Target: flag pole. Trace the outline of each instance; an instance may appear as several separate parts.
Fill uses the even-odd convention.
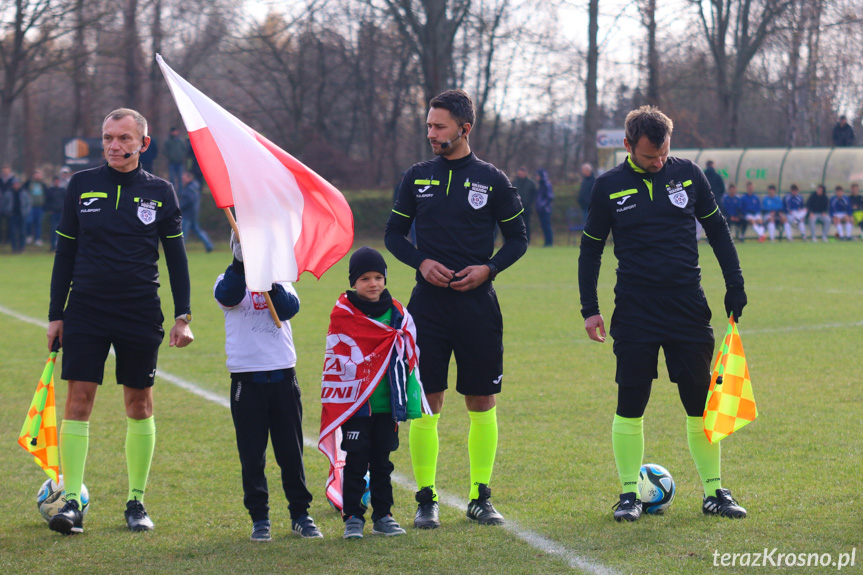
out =
[[[272,318],[277,327],[281,328],[282,324],[275,310],[270,296],[268,292],[263,292],[266,301]],[[229,207],[225,207],[224,210],[227,218],[238,240],[240,239],[240,233],[234,216]]]

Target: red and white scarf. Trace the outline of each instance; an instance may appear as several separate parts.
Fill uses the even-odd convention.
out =
[[[342,437],[340,426],[367,402],[388,370],[392,354],[396,353],[397,360],[404,362],[407,374],[413,371],[421,387],[418,368],[419,350],[416,344],[416,327],[410,314],[397,300],[392,303],[404,317],[401,327],[397,329],[372,319],[358,309],[342,294],[331,312],[323,370],[321,398],[322,404],[321,424],[318,447],[330,460],[330,470],[326,484],[326,497],[336,508],[342,509],[343,468],[345,461],[345,452],[340,448]],[[425,394],[421,393],[423,412],[431,414]]]

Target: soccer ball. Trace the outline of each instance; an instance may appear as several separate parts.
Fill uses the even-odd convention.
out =
[[[59,484],[50,479],[46,480],[41,486],[37,494],[36,500],[39,511],[43,518],[48,522],[53,515],[56,515],[65,504],[63,476],[59,475]],[[87,487],[82,484],[80,499],[82,506],[81,512],[85,515],[89,507],[89,493]]]
[[[674,480],[669,472],[662,466],[655,464],[645,464],[640,468],[638,483],[638,489],[643,508],[649,514],[662,514],[672,503],[676,488]]]

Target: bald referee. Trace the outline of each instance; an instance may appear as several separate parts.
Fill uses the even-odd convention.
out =
[[[129,489],[124,517],[130,531],[148,531],[155,528],[143,505],[155,442],[152,389],[156,372],[158,350],[164,336],[161,304],[157,291],[159,284],[158,258],[161,242],[170,278],[175,320],[170,331],[169,345],[182,348],[192,343],[189,274],[182,235],[181,218],[176,193],[169,183],[141,169],[139,155],[150,145],[146,119],[135,110],[123,108],[112,111],[104,120],[102,128],[103,151],[107,164],[76,173],[69,182],[61,219],[56,232],[59,236],[51,281],[48,336],[49,349],[58,339],[63,348],[62,379],[68,380],[68,393],[60,435],[60,455],[65,487],[66,505],[48,521],[50,529],[64,534],[83,533],[80,493],[89,443],[89,421],[109,350],[113,346],[116,356],[116,380],[123,388],[127,428],[125,451],[129,481]]]

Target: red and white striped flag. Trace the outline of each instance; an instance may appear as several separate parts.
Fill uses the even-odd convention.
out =
[[[242,240],[247,286],[252,291],[268,291],[275,281],[296,281],[302,272],[308,271],[318,278],[348,252],[353,242],[353,219],[351,210],[343,195],[326,180],[236,118],[177,74],[157,55],[157,59],[186,126],[195,155],[219,209],[234,206]]]

